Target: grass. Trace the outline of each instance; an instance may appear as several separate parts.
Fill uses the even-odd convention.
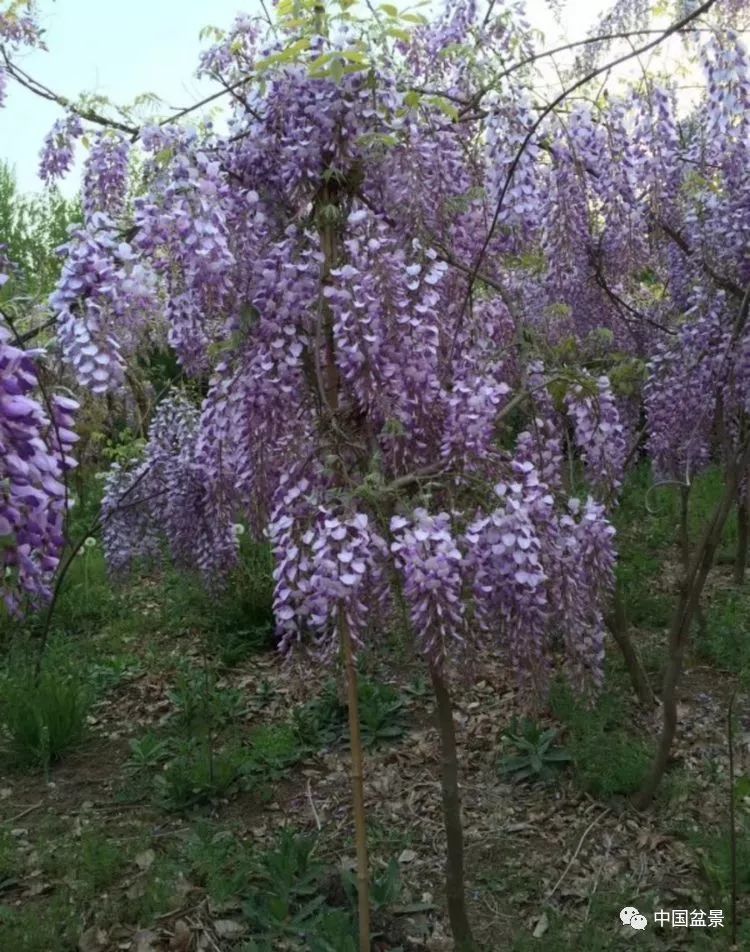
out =
[[[705,625],[695,625],[695,649],[700,656],[709,661],[719,670],[742,675],[746,680],[750,675],[750,594],[744,590],[726,589],[715,592],[705,608]]]
[[[66,896],[62,895],[45,904],[43,916],[38,906],[31,904],[16,908],[0,904],[0,934],[4,948],[18,952],[77,952],[77,916],[75,908],[69,903]]]
[[[617,796],[626,796],[638,790],[651,760],[651,749],[644,740],[627,729],[628,716],[624,700],[615,693],[604,694],[591,707],[576,699],[566,684],[558,682],[553,687],[550,697],[550,703],[553,714],[566,727],[565,746],[573,761],[576,780],[583,790],[604,800]]]
[[[201,822],[185,837],[162,841],[158,848],[145,848],[149,840],[133,841],[120,838],[101,828],[84,830],[80,837],[57,835],[54,846],[46,845],[33,860],[53,889],[35,901],[16,906],[0,904],[0,933],[2,948],[20,952],[76,952],[85,922],[107,931],[110,927],[141,928],[156,916],[181,905],[188,884],[204,890],[214,909],[228,908],[247,949],[271,951],[282,947],[301,952],[356,952],[354,918],[351,891],[341,870],[316,856],[317,839],[284,829],[266,848],[257,847],[252,839],[241,838],[232,829]],[[400,889],[397,864],[374,876],[372,894],[374,913],[384,913],[398,898]]]
[[[396,741],[402,737],[406,730],[406,700],[394,686],[367,678],[360,678],[358,685],[358,697],[362,742],[367,749]],[[292,712],[292,720],[300,742],[316,750],[348,743],[347,708],[339,696],[335,681],[328,680],[316,698]]]
[[[174,757],[168,761],[163,770],[155,775],[154,782],[157,801],[164,810],[180,812],[204,805],[229,794],[240,782],[245,762],[245,752],[236,745],[228,745],[214,749],[207,743],[195,737],[180,745]]]
[[[731,889],[731,848],[728,830],[724,829],[719,830],[702,828],[688,837],[688,841],[699,857],[704,878],[711,891],[710,897],[718,908],[724,902],[724,909],[728,908]],[[741,812],[736,822],[737,874],[737,886],[739,894],[750,894],[750,816]]]
[[[273,647],[272,576],[271,552],[267,545],[243,541],[239,565],[228,580],[225,588],[218,592],[208,592],[200,579],[194,573],[173,569],[166,571],[159,600],[162,606],[161,627],[177,636],[191,630],[203,632],[211,652],[224,664],[231,667],[251,654]]]
[[[624,488],[619,506],[614,515],[617,532],[618,558],[617,577],[623,592],[628,619],[634,625],[645,629],[663,630],[669,623],[674,605],[674,594],[659,590],[655,583],[664,572],[668,561],[674,562],[680,558],[678,543],[680,512],[679,488],[673,485],[657,486],[649,467],[642,464],[634,470]],[[723,489],[722,473],[713,467],[697,476],[691,487],[688,524],[691,543],[696,542]],[[727,523],[717,561],[726,562],[733,560],[737,537],[736,516],[733,512]]]
[[[18,869],[18,852],[17,843],[8,830],[0,829],[0,896],[5,886],[10,884],[15,881],[15,876]]]
[[[38,679],[31,670],[13,671],[6,673],[2,687],[2,702],[0,716],[7,739],[6,753],[13,763],[23,766],[41,767],[47,770],[68,751],[80,743],[84,734],[87,714],[92,700],[90,686],[76,673],[51,669],[42,671]]]

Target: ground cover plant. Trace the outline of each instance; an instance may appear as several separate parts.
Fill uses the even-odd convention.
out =
[[[518,6],[460,0],[441,11],[335,0],[282,0],[209,32],[197,69],[218,91],[189,109],[152,115],[95,96],[63,97],[25,70],[24,55],[45,48],[43,4],[11,0],[0,5],[0,95],[42,96],[61,110],[40,151],[40,176],[50,188],[73,170],[77,146],[84,148],[80,201],[20,199],[8,172],[0,175],[0,687],[0,754],[8,772],[0,862],[0,936],[15,949],[342,949],[612,948],[638,937],[657,949],[681,942],[680,923],[662,909],[691,907],[690,942],[741,943],[746,919],[745,576],[750,543],[747,229],[750,63],[742,37],[749,12],[740,0],[646,9],[619,0],[580,41],[546,49]],[[672,43],[682,44],[678,69],[664,68]]]

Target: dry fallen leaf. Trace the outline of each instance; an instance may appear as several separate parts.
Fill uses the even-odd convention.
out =
[[[97,926],[93,926],[81,934],[78,944],[78,952],[100,952],[105,946],[108,940],[108,936],[106,932]]]
[[[131,947],[131,952],[157,952],[157,947],[155,943],[159,940],[157,934],[150,930],[141,930],[133,936]]]
[[[155,859],[155,852],[151,849],[147,849],[136,856],[134,860],[137,866],[144,871],[150,868]]]
[[[187,923],[183,920],[178,920],[175,924],[172,938],[170,941],[169,947],[172,952],[189,952],[192,945],[192,932]]]
[[[547,931],[549,927],[549,920],[546,912],[542,912],[542,913],[537,921],[532,934],[534,938],[541,938]]]
[[[230,939],[238,937],[245,933],[246,929],[244,925],[238,921],[226,919],[220,919],[213,922],[213,928],[219,937]]]

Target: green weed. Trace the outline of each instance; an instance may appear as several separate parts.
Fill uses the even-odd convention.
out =
[[[305,757],[309,751],[300,742],[294,727],[290,724],[270,724],[253,732],[242,768],[243,785],[266,799],[272,795],[271,783],[276,783],[286,777],[292,767]]]
[[[3,684],[2,721],[8,740],[8,752],[12,760],[21,765],[42,767],[46,770],[66,752],[81,741],[92,696],[89,686],[76,675],[62,671],[44,670],[37,679],[30,671],[13,672],[7,675]]]
[[[525,719],[519,723],[515,721],[504,735],[508,743],[514,749],[514,754],[502,758],[499,765],[501,774],[517,782],[539,780],[544,781],[554,778],[561,768],[569,764],[572,758],[568,752],[554,743],[561,732],[555,728],[542,729],[536,722]]]
[[[273,645],[273,623],[272,596],[273,588],[271,555],[267,545],[243,541],[240,563],[221,592],[208,592],[200,578],[186,571],[168,570],[164,576],[162,628],[176,634],[190,630],[200,630],[206,634],[208,645],[225,665],[235,664],[250,654],[265,650]]]
[[[730,590],[716,593],[711,600],[705,612],[705,625],[696,625],[695,640],[696,651],[722,671],[750,674],[750,625],[748,621],[750,610],[750,597],[748,593]]]
[[[239,841],[231,832],[226,830],[214,832],[208,824],[199,825],[188,841],[185,848],[185,858],[189,864],[193,881],[205,888],[208,894],[214,902],[221,903],[246,894],[256,862],[252,848]]]
[[[175,685],[169,696],[175,708],[175,721],[189,733],[201,729],[215,727],[239,719],[244,712],[246,703],[245,697],[241,691],[219,688],[216,683],[216,676],[211,670],[194,668],[186,666],[178,674]]]
[[[0,829],[0,895],[2,895],[3,890],[15,881],[19,868],[19,862],[18,851],[16,842],[7,830]]]
[[[335,681],[329,678],[318,696],[305,704],[299,706],[292,711],[292,723],[300,743],[312,750],[317,751],[334,745],[342,739],[346,723],[346,708],[340,703]]]
[[[714,894],[717,903],[728,899],[731,892],[731,845],[728,830],[722,833],[702,831],[688,839],[700,858],[703,873]],[[750,818],[740,815],[736,823],[737,875],[737,887],[739,893],[750,893]]]
[[[78,925],[76,910],[69,904],[65,895],[61,895],[45,905],[43,915],[35,904],[29,904],[19,907],[0,906],[0,935],[5,949],[21,952],[76,952],[78,945],[77,937]]]
[[[394,686],[363,679],[359,682],[358,698],[361,734],[364,746],[372,747],[401,738],[406,731],[404,702]]]
[[[213,751],[206,743],[192,739],[182,745],[178,753],[155,778],[157,801],[165,810],[178,812],[202,805],[227,794],[236,787],[241,777],[245,756],[236,746]]]
[[[564,723],[567,730],[567,748],[572,756],[577,781],[582,788],[595,796],[606,799],[618,795],[627,796],[639,788],[650,762],[650,750],[644,740],[628,732],[624,727],[626,716],[622,700],[614,693],[604,694],[593,707],[585,706],[575,698],[567,684],[559,683],[553,686],[550,697],[551,708],[555,716]]]
[[[362,678],[358,687],[358,695],[361,735],[364,747],[372,747],[401,738],[406,730],[406,712],[405,701],[394,686]],[[300,741],[314,750],[348,742],[348,717],[346,705],[341,702],[334,681],[329,680],[317,697],[293,712],[292,721]]]
[[[151,730],[140,738],[130,739],[129,744],[131,756],[125,768],[130,774],[137,774],[155,768],[164,762],[173,751],[174,744],[170,737],[161,738]]]

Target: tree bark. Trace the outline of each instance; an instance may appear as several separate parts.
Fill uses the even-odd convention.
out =
[[[727,735],[729,770],[728,782],[729,786],[729,813],[730,847],[731,904],[730,909],[731,937],[732,946],[736,948],[737,936],[737,896],[738,892],[737,869],[737,838],[735,808],[735,777],[734,756],[733,713],[736,691],[730,697],[727,714]]]
[[[750,478],[746,474],[745,479],[748,485],[741,489],[737,505],[737,517],[738,531],[737,548],[734,569],[734,582],[738,585],[744,585],[750,540],[750,507],[748,498],[750,491]]]
[[[457,952],[475,952],[476,948],[466,910],[464,871],[464,848],[461,816],[456,743],[452,704],[448,687],[441,671],[435,665],[430,665],[430,672],[435,698],[442,753],[442,794],[444,821],[447,843],[446,872],[446,893],[450,923]]]
[[[692,624],[699,609],[701,595],[716,554],[728,516],[735,501],[738,482],[738,471],[743,471],[747,463],[748,450],[745,446],[742,465],[730,467],[723,493],[684,573],[677,606],[670,626],[667,664],[665,669],[662,693],[663,720],[661,733],[651,768],[641,788],[633,799],[637,809],[643,809],[650,804],[664,775],[677,729],[677,689]]]
[[[613,598],[612,610],[607,617],[607,625],[621,652],[635,694],[641,705],[648,708],[656,705],[656,699],[654,693],[634,644],[630,636],[628,623],[621,586],[618,581],[615,587]]]
[[[346,683],[351,756],[351,781],[357,864],[358,919],[359,941],[359,952],[370,952],[370,922],[368,856],[363,778],[363,761],[358,704],[358,683],[357,672],[350,633],[344,610],[339,609],[339,625]]]

